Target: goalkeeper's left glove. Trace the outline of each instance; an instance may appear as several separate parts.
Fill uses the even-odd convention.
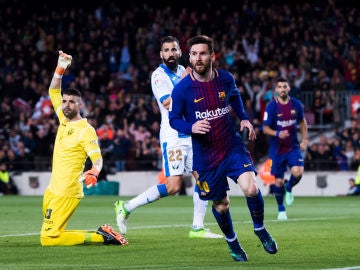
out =
[[[93,187],[97,183],[97,179],[100,172],[94,167],[91,168],[91,169],[83,173],[82,177],[81,178],[85,183],[86,187],[89,188]]]
[[[59,51],[59,54],[57,66],[55,70],[55,75],[60,78],[62,77],[65,72],[65,71],[71,64],[72,60],[72,56],[67,54],[62,51]]]

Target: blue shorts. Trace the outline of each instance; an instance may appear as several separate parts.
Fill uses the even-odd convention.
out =
[[[227,156],[217,167],[211,170],[207,171],[198,171],[199,177],[195,187],[195,191],[199,193],[200,199],[205,200],[219,201],[226,197],[229,186],[227,176],[231,179],[236,183],[239,176],[243,173],[249,171],[253,171],[256,173],[254,165],[250,154],[247,150],[244,144],[235,145],[231,152]]]
[[[284,178],[285,173],[287,170],[288,165],[290,168],[294,166],[304,166],[304,161],[300,148],[296,148],[298,149],[294,149],[289,152],[285,154],[278,155],[274,158],[275,157],[271,157],[272,163],[271,170],[271,174],[275,176],[277,178]]]

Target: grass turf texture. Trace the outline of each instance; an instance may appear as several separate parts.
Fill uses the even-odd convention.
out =
[[[232,269],[236,268],[247,269],[321,269],[351,267],[360,268],[360,197],[296,197],[294,205],[287,208],[289,221],[276,221],[277,213],[274,197],[265,197],[265,221],[268,229],[277,241],[279,249],[277,254],[269,255],[263,249],[254,232],[244,197],[231,197],[231,211],[235,229],[244,248],[248,254],[249,262],[235,262],[231,257],[224,239],[188,239],[188,233],[191,225],[193,212],[192,197],[182,196],[165,198],[152,204],[138,208],[129,218],[127,237],[130,241],[128,246],[83,245],[67,247],[40,247],[39,234],[42,220],[41,209],[42,198],[29,196],[0,196],[0,269],[131,269]],[[113,206],[116,196],[86,196],[68,224],[68,229],[82,229],[95,230],[104,223],[108,223],[117,229]],[[216,233],[221,233],[208,206],[205,222],[207,227]]]

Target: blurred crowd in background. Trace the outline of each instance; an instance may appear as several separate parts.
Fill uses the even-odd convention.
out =
[[[357,113],[346,119],[339,112],[345,105],[336,93],[344,92],[352,93],[360,90],[360,13],[356,7],[337,1],[308,1],[294,2],[272,1],[266,4],[253,1],[239,1],[241,8],[235,8],[217,1],[207,1],[182,7],[159,1],[94,1],[85,7],[75,3],[67,6],[56,3],[45,3],[36,9],[19,1],[0,0],[0,112],[0,161],[5,161],[11,171],[50,170],[53,144],[58,123],[48,96],[48,88],[57,61],[58,49],[74,56],[73,64],[63,77],[63,88],[73,87],[81,90],[85,106],[82,113],[97,130],[105,163],[104,170],[110,173],[127,170],[161,170],[161,152],[158,138],[160,121],[160,113],[152,94],[150,81],[151,73],[161,62],[159,43],[162,36],[174,34],[180,41],[183,54],[182,65],[188,65],[186,41],[190,37],[199,33],[211,36],[215,40],[216,58],[215,66],[229,70],[234,75],[248,114],[258,133],[257,141],[248,143],[256,165],[267,157],[267,137],[262,134],[262,114],[268,101],[273,98],[273,80],[279,76],[288,78],[292,89],[290,94],[301,99],[306,92],[312,96],[311,103],[302,100],[312,125],[331,124],[335,136],[328,138],[319,132],[319,140],[311,144],[306,153],[305,170],[356,170],[360,162],[360,119]],[[345,119],[351,122],[351,127],[344,127]]]

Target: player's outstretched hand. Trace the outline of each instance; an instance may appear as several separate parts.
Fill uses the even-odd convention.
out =
[[[301,143],[300,142],[300,147],[301,151],[305,151],[307,149],[308,145],[308,140],[307,139],[303,139]]]
[[[240,124],[240,131],[242,131],[245,129],[243,128],[248,128],[249,132],[249,134],[248,138],[251,142],[252,141],[256,139],[256,133],[254,129],[252,123],[251,125],[250,121],[246,120],[242,120]]]
[[[97,183],[97,179],[100,172],[94,167],[89,170],[83,173],[83,174],[79,181],[84,181],[87,188],[89,188],[93,187]]]
[[[57,65],[56,70],[55,72],[59,75],[63,75],[65,71],[71,64],[72,60],[72,56],[67,54],[60,50],[59,53],[58,61]]]

